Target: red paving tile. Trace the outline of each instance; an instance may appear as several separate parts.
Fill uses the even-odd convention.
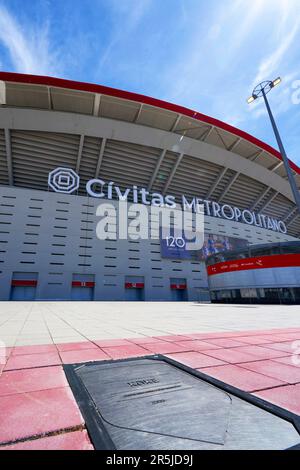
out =
[[[269,349],[266,347],[254,345],[247,345],[236,349],[240,352],[244,352],[248,354],[250,354],[256,357],[256,359],[271,359],[279,357],[283,357],[288,355],[289,354],[283,351],[278,351],[271,349]]]
[[[18,443],[8,446],[0,447],[0,450],[92,450],[94,449],[85,430],[81,430],[83,431],[78,431],[61,434],[49,437],[42,438]]]
[[[150,353],[165,354],[169,353],[182,352],[191,350],[191,348],[185,347],[182,345],[165,341],[166,342],[160,342],[148,344],[144,345],[144,349],[145,347]]]
[[[238,338],[239,341],[246,344],[254,345],[267,344],[276,341],[276,339],[274,340],[275,339],[266,338],[262,336],[242,336]]]
[[[263,361],[259,361],[247,363],[243,363],[240,367],[246,368],[247,370],[251,370],[259,373],[282,381],[290,384],[294,384],[300,382],[300,367],[279,363],[278,360],[267,360]]]
[[[272,332],[278,332],[285,333],[290,332],[294,333],[298,332],[298,333],[300,332],[300,328],[296,328],[298,327],[294,328],[281,328],[269,330],[272,334]],[[268,330],[264,330],[264,332],[268,331]]]
[[[125,346],[132,345],[132,343],[128,340],[130,339],[114,339],[110,340],[98,340],[93,342],[97,345],[97,346],[101,348],[112,347]]]
[[[286,352],[292,354],[294,353],[295,346],[293,349],[294,342],[281,342],[279,343],[271,343],[264,346],[273,350],[274,350]]]
[[[221,365],[225,363],[219,360],[197,352],[183,352],[185,353],[180,353],[168,354],[168,358],[169,357],[174,360],[182,363],[192,368],[201,368]]]
[[[109,347],[103,348],[103,351],[107,354],[113,359],[120,359],[122,358],[144,356],[149,355],[149,350],[145,349],[140,346],[132,344],[125,346],[113,347]]]
[[[163,335],[165,336],[161,336],[155,337],[161,341],[177,342],[187,340],[188,338],[188,336],[182,335]]]
[[[295,341],[300,340],[300,333],[285,333],[281,334],[277,334],[273,336],[273,342],[277,342],[275,341],[282,342]]]
[[[79,350],[69,351],[65,351],[60,353],[61,358],[63,363],[66,364],[86,362],[95,361],[109,360],[110,358],[107,354],[98,348],[94,349]]]
[[[188,341],[183,341],[176,343],[183,346],[184,347],[186,347],[186,350],[197,351],[203,351],[211,349],[221,349],[221,347],[201,340],[192,340]]]
[[[63,429],[70,428],[83,424],[83,420],[72,393],[68,387],[39,391],[23,394],[19,394],[2,397],[0,401],[0,414],[1,418],[0,437],[0,443],[10,442],[19,439],[51,432]]]
[[[242,335],[242,336],[253,335],[257,336],[259,335],[270,334],[274,334],[277,332],[287,331],[285,330],[287,329],[281,330],[283,329],[273,328],[272,329],[266,330],[267,329],[251,330],[241,331]]]
[[[256,331],[197,333],[189,335],[167,335],[159,337],[148,337],[106,340],[90,342],[32,346],[9,348],[10,357],[0,380],[0,414],[1,418],[0,443],[72,427],[82,424],[82,418],[64,375],[56,348],[60,350],[60,355],[64,363],[74,363],[150,355],[154,353],[164,354],[177,361],[200,370],[227,383],[250,392],[269,388],[256,394],[299,414],[300,402],[300,386],[280,386],[284,383],[294,384],[300,381],[300,366],[291,365],[291,357],[278,357],[290,353],[291,345],[300,335],[300,329],[257,330]],[[78,431],[24,442],[5,447],[5,449],[87,449],[92,448],[86,432]],[[0,376],[1,372],[1,350],[0,351]]]
[[[49,366],[54,365],[60,365],[61,361],[59,356],[57,352],[50,352],[52,353],[32,354],[28,355],[10,356],[4,370],[10,370],[30,368],[37,367]]]
[[[273,361],[288,365],[290,365],[295,367],[300,368],[300,356],[296,356],[298,355],[294,356],[290,356],[279,358],[273,359]]]
[[[263,330],[260,334],[256,335],[256,336],[264,338],[267,340],[271,340],[273,338],[279,338],[281,342],[282,341],[282,337],[290,333],[279,330],[273,331],[271,334],[269,331],[269,333]]]
[[[222,337],[226,337],[235,338],[251,336],[257,336],[264,333],[265,330],[245,330],[243,331],[236,331],[226,332],[226,336],[224,335],[222,335]]]
[[[193,333],[185,336],[194,337],[199,339],[220,338],[235,338],[242,341],[242,339],[251,338],[249,337],[265,340],[267,341],[270,340],[271,336],[277,335],[290,334],[297,334],[300,330],[294,329],[289,330],[287,329],[273,329],[269,330],[263,330],[233,331],[227,332],[229,331],[222,332],[202,333],[196,334],[198,333]]]
[[[75,350],[77,351],[89,349],[96,349],[97,351],[98,347],[96,345],[89,341],[85,341],[87,342],[73,343],[63,343],[57,344],[57,348],[59,352],[62,352]]]
[[[273,333],[275,334],[262,335],[262,339],[263,338],[268,341],[264,344],[269,344],[271,341],[272,343],[279,342],[289,341],[289,339],[283,339],[286,337],[280,333]]]
[[[143,346],[143,345],[155,343],[159,342],[163,342],[162,341],[160,338],[156,337],[144,337],[140,338],[131,338],[128,340],[132,343]]]
[[[40,345],[24,346],[20,346],[14,347],[12,354],[13,356],[20,355],[26,355],[37,354],[46,353],[57,352],[57,348],[56,345],[52,344],[47,344],[49,345]]]
[[[261,391],[254,394],[265,400],[271,402],[296,414],[300,415],[300,385],[288,385],[290,386],[281,387],[268,390]]]
[[[219,336],[216,337],[232,338],[236,338],[240,336],[244,336],[257,334],[255,332],[249,331],[237,331],[233,330],[233,331],[222,333],[220,334],[219,332]]]
[[[252,330],[242,331],[241,332],[244,337],[244,332],[245,334],[245,336],[251,334],[249,335],[254,335],[256,336],[262,334],[272,334],[278,332],[282,332],[282,329],[275,328],[269,329]],[[286,331],[286,329],[283,330]]]
[[[4,372],[0,378],[0,396],[11,395],[19,393],[23,393],[54,388],[60,388],[68,386],[68,384],[63,370],[61,366],[55,366],[53,367],[41,368],[27,369]]]
[[[285,335],[271,335],[273,336],[268,336],[272,339],[272,343],[278,343],[291,342],[300,341],[300,338],[291,338]]]
[[[278,386],[285,384],[278,380],[271,378],[265,376],[254,372],[243,369],[241,367],[234,365],[231,364],[227,365],[207,368],[203,370],[203,373],[218,379],[226,383],[246,391],[250,392],[254,391]]]
[[[194,339],[205,340],[209,341],[209,339],[218,338],[224,338],[231,337],[235,334],[232,332],[221,332],[215,333],[217,332],[213,332],[211,333],[198,333],[187,335],[185,335],[189,338]]]
[[[12,347],[0,347],[0,358],[4,357],[8,357],[11,353],[13,349]]]
[[[236,348],[231,349],[227,348],[229,349],[212,350],[208,350],[204,353],[210,356],[232,364],[236,364],[244,362],[249,362],[255,360],[255,356],[245,352],[241,352]]]
[[[186,336],[186,340],[208,340],[209,334],[207,333],[194,333],[185,335]]]
[[[238,340],[230,338],[213,338],[208,341],[213,345],[214,345],[218,346],[222,348],[232,348],[242,346],[244,346],[244,343]],[[210,348],[213,349],[213,348],[214,347]]]

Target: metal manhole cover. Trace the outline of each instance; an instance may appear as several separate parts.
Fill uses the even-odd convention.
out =
[[[139,449],[285,449],[299,445],[299,417],[219,382],[162,356],[151,357],[116,361],[98,362],[64,366],[68,380],[81,410],[95,448],[128,450]]]

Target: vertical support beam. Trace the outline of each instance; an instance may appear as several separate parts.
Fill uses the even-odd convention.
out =
[[[296,207],[295,207],[290,211],[289,212],[285,217],[284,216],[283,222],[286,222],[296,211],[297,213],[298,208]]]
[[[98,160],[96,169],[95,174],[95,178],[99,178],[97,177],[99,176],[102,162],[105,148],[106,142],[106,138],[103,138],[101,143]]]
[[[14,182],[13,175],[12,154],[11,147],[11,139],[10,130],[7,128],[6,127],[4,131],[5,133],[5,141],[6,151],[7,165],[8,177],[9,185],[13,186]]]
[[[136,121],[138,121],[144,106],[143,103],[141,103],[138,110],[136,114],[133,122],[136,123],[138,122]]]
[[[166,154],[167,150],[165,149],[163,150],[162,150],[161,154],[157,162],[156,166],[154,170],[150,181],[148,186],[148,190],[149,192],[152,188],[153,184],[155,180],[160,167],[163,160]]]
[[[6,85],[4,81],[0,81],[0,105],[5,105],[6,103]]]
[[[228,150],[225,142],[221,134],[222,133],[220,133],[218,128],[214,129],[216,130],[216,134],[217,134],[224,147],[225,150]]]
[[[165,194],[167,191],[174,177],[178,167],[180,164],[183,158],[184,154],[182,152],[177,159],[177,160],[172,170],[172,171],[169,176],[167,182],[166,182],[163,190],[163,194]]]
[[[281,161],[279,163],[274,166],[271,170],[273,172],[275,171],[283,165],[284,163],[285,162]]]
[[[202,138],[203,142],[205,142],[211,134],[213,131],[215,127],[213,125],[206,133],[204,137]]]
[[[205,125],[204,128],[205,126],[205,131],[203,132],[202,133],[198,138],[197,136],[197,140],[202,141],[204,141],[204,137],[206,136],[208,132],[211,128],[209,127],[210,128],[206,128],[209,126]]]
[[[279,192],[276,191],[264,204],[260,209],[260,211],[262,211],[266,209],[268,205],[272,203],[272,201],[276,198],[279,193]]]
[[[100,94],[95,94],[94,100],[93,111],[93,116],[94,116],[98,117],[99,115],[100,104],[101,96]]]
[[[250,210],[254,210],[257,205],[261,202],[270,190],[272,188],[268,187],[267,187],[265,191],[260,195],[259,196],[255,201],[250,208]]]
[[[53,109],[53,105],[51,92],[51,88],[49,87],[47,87],[48,102],[48,106],[49,110],[52,110]]]
[[[222,169],[214,183],[211,187],[209,191],[206,196],[206,199],[209,199],[215,190],[225,174],[228,168],[226,167]]]
[[[249,157],[249,160],[254,161],[258,158],[259,158],[259,156],[263,154],[264,150],[259,150],[261,151],[255,152],[255,154]]]
[[[182,116],[183,115],[179,114],[176,119],[170,131],[171,132],[175,132],[176,129],[179,123]]]
[[[228,151],[233,151],[236,147],[241,141],[242,140],[239,136],[239,138],[237,138],[233,144],[228,147],[227,148]]]
[[[79,173],[80,165],[82,154],[83,147],[84,143],[84,135],[81,135],[80,138],[78,153],[76,165],[76,172]]]
[[[240,174],[238,171],[235,175],[234,174],[226,187],[222,193],[219,198],[219,202],[223,201],[222,200],[231,188],[234,183],[237,179]]]
[[[298,208],[297,207],[297,212],[292,218],[286,225],[288,228],[291,224],[292,223],[300,216],[300,214],[298,212]]]

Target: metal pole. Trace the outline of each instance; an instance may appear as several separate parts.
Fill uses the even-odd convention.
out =
[[[292,171],[290,167],[288,158],[284,147],[273,115],[264,89],[262,89],[262,93],[264,99],[274,132],[279,148],[283,161],[288,178],[299,213],[300,215],[300,193],[297,187]]]

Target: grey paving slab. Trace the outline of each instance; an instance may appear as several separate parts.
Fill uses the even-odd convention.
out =
[[[299,445],[300,437],[293,424],[267,410],[259,407],[220,388],[190,374],[185,370],[179,369],[161,360],[142,359],[109,363],[91,363],[73,367],[73,375],[68,377],[82,406],[84,399],[92,398],[95,408],[93,416],[93,430],[91,436],[95,444],[104,433],[103,428],[109,433],[113,445],[118,449],[128,450],[141,449],[284,449]],[[88,430],[91,422],[90,415],[91,408],[83,406],[82,410]],[[102,423],[97,434],[94,425],[96,419]],[[79,396],[79,388],[83,381],[84,386]],[[74,375],[81,379],[75,383]]]

